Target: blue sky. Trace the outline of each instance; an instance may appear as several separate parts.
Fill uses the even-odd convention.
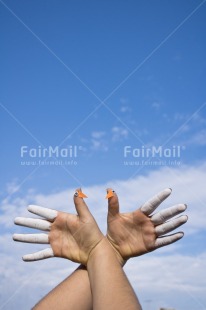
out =
[[[39,1],[0,1],[1,71],[0,123],[1,137],[1,156],[0,197],[2,201],[2,221],[19,212],[13,206],[25,207],[24,203],[31,202],[47,195],[61,193],[76,187],[91,188],[115,183],[121,187],[122,182],[138,180],[152,187],[143,198],[147,198],[155,193],[151,180],[155,180],[152,173],[157,173],[157,179],[162,184],[160,175],[162,170],[172,178],[165,180],[164,188],[173,184],[178,193],[185,189],[184,184],[189,180],[193,180],[190,190],[195,194],[190,201],[195,204],[195,197],[201,200],[200,214],[205,201],[203,184],[206,178],[204,174],[206,143],[206,113],[205,78],[206,60],[205,23],[206,1],[189,0],[173,1],[160,0],[150,1]],[[21,157],[21,146],[26,146],[27,150],[54,147],[61,149],[77,148],[77,157],[57,159],[63,162],[55,167],[50,164],[43,166],[33,165],[39,158]],[[195,253],[202,255],[201,241],[205,238],[204,224],[198,222],[197,226],[191,224],[189,236],[178,250],[183,255],[193,255],[188,245],[195,245]],[[134,157],[131,150],[161,147],[169,150],[180,147],[180,156],[155,158]],[[4,224],[0,230],[7,234],[15,228]],[[125,159],[124,150],[127,145],[131,149],[130,153]],[[174,181],[179,169],[181,182]],[[8,213],[9,204],[14,212]],[[65,159],[71,164],[65,166]],[[137,191],[138,198],[142,193]],[[146,166],[145,160],[150,160]],[[40,158],[43,162],[46,158]]]
[[[92,1],[88,3],[74,1],[51,2],[22,1],[18,4],[14,1],[8,1],[1,5],[1,39],[3,43],[1,71],[2,77],[1,103],[7,110],[1,108],[1,130],[7,134],[2,137],[2,150],[1,154],[4,164],[1,185],[16,177],[20,183],[32,171],[34,167],[21,167],[20,146],[38,147],[40,142],[45,146],[57,146],[69,135],[63,146],[73,145],[82,146],[85,151],[78,154],[78,165],[70,168],[73,174],[80,180],[82,185],[97,183],[113,178],[129,178],[133,170],[123,166],[123,147],[128,144],[137,147],[147,144],[161,145],[171,137],[170,144],[188,144],[187,149],[182,154],[182,161],[186,163],[204,159],[205,143],[205,82],[204,78],[205,66],[204,13],[204,4],[188,18],[201,2],[193,1],[133,1],[126,3],[122,1]],[[65,186],[69,175],[61,168],[41,167],[33,176],[35,186],[45,184],[49,175],[48,189]],[[186,122],[188,123],[172,138],[173,134]],[[77,186],[78,182],[73,179],[67,184]],[[105,98],[109,98],[99,108],[98,107]],[[8,111],[14,116],[17,121],[9,115]],[[58,177],[52,181],[54,173]],[[189,143],[192,137],[195,141]]]

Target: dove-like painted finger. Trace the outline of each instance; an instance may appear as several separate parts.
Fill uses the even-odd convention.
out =
[[[187,222],[188,218],[186,215],[182,215],[184,216],[181,216],[165,223],[157,226],[155,227],[155,231],[157,235],[157,236],[161,236],[170,232]]]
[[[159,212],[154,214],[151,218],[151,222],[152,221],[154,225],[158,225],[165,222],[166,221],[179,214],[183,212],[187,209],[187,205],[185,204],[178,204],[163,210]]]
[[[36,229],[47,231],[49,231],[51,226],[51,223],[45,220],[39,219],[27,218],[21,217],[17,217],[16,219],[15,217],[14,223],[18,225],[24,226]]]
[[[58,212],[57,211],[52,209],[46,208],[40,206],[34,205],[29,205],[27,209],[28,209],[28,211],[32,213],[40,216],[45,218],[49,220],[54,220],[57,216]]]
[[[85,194],[83,194],[81,188],[77,188],[74,194],[74,201],[75,207],[77,212],[81,219],[82,217],[87,218],[91,216],[91,214],[88,207],[83,198],[84,198]]]
[[[150,215],[164,200],[171,194],[172,190],[169,188],[167,188],[165,189],[150,199],[145,203],[144,203],[142,207],[140,208],[143,213],[147,215]]]
[[[113,189],[109,188],[107,190],[107,194],[106,198],[108,199],[108,221],[111,221],[109,220],[115,218],[113,217],[119,214],[119,204],[118,197],[116,193]]]
[[[182,238],[184,235],[184,233],[183,232],[180,232],[170,235],[162,237],[160,237],[156,239],[154,249],[160,248],[161,247],[166,246],[175,242]]]
[[[54,254],[52,249],[50,248],[46,248],[48,249],[45,249],[41,251],[30,254],[27,254],[23,256],[23,260],[26,262],[35,261],[45,259],[52,257],[54,257]]]
[[[49,238],[47,234],[43,234],[43,233],[41,234],[14,234],[13,236],[13,240],[16,241],[30,243],[47,244],[49,243]]]

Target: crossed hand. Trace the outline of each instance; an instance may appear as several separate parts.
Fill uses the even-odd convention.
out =
[[[14,234],[12,238],[16,241],[31,243],[49,244],[51,246],[44,250],[23,256],[23,261],[34,261],[44,259],[51,257],[61,257],[66,258],[72,261],[86,265],[92,252],[95,248],[105,237],[100,230],[96,222],[84,200],[81,193],[81,189],[78,189],[74,196],[74,202],[77,214],[72,214],[32,205],[28,205],[28,211],[41,217],[42,218],[32,218],[16,217],[15,224],[41,230],[48,233],[30,234]],[[108,200],[107,238],[116,253],[118,259],[122,265],[131,257],[135,257],[173,243],[183,237],[183,232],[178,232],[173,234],[167,235],[178,227],[187,222],[188,217],[186,215],[176,216],[186,210],[187,206],[184,204],[178,204],[156,213],[153,213],[158,206],[171,194],[171,189],[165,189],[149,200],[136,210],[130,213],[120,213],[118,198],[115,192]]]

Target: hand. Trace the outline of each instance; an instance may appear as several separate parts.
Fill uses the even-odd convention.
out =
[[[15,224],[32,228],[48,231],[48,234],[13,234],[13,240],[18,241],[32,243],[41,243],[50,244],[50,248],[31,254],[23,255],[23,261],[33,261],[48,258],[53,256],[66,258],[72,261],[86,265],[91,252],[102,239],[104,237],[98,227],[84,200],[79,197],[74,195],[74,202],[77,213],[77,215],[67,213],[32,205],[28,207],[28,211],[40,216],[45,219],[23,218],[18,216],[15,220]]]
[[[112,197],[108,199],[108,222],[107,237],[113,247],[114,248],[121,263],[124,264],[124,261],[132,257],[138,256],[154,250],[160,247],[168,245],[182,238],[184,234],[181,232],[165,236],[163,236],[188,221],[188,217],[185,215],[172,219],[175,216],[186,210],[187,206],[184,204],[180,204],[176,205],[152,215],[153,211],[170,195],[172,190],[168,188],[159,193],[145,203],[142,207],[131,213],[119,213],[119,205],[118,198],[115,192],[114,192]],[[111,189],[107,190],[111,192]],[[173,219],[170,221],[166,220]]]

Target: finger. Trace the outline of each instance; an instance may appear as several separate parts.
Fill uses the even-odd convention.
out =
[[[80,217],[88,217],[88,215],[92,215],[91,214],[88,207],[87,206],[82,196],[83,196],[82,193],[81,189],[76,189],[74,196],[74,201],[75,207],[77,212]]]
[[[16,241],[30,243],[31,243],[48,244],[49,242],[49,238],[47,234],[14,234],[13,236],[13,240]]]
[[[28,211],[32,213],[40,216],[45,218],[49,220],[54,220],[57,216],[58,212],[55,210],[50,209],[35,205],[29,205],[27,209],[28,209]]]
[[[144,214],[149,215],[171,194],[172,190],[173,189],[167,188],[166,189],[156,195],[147,201],[141,208],[141,210]]]
[[[15,217],[14,223],[17,225],[23,226],[31,228],[38,229],[46,231],[50,231],[51,223],[45,220],[39,219],[26,218],[22,217],[17,217],[16,219]]]
[[[155,214],[151,217],[151,219],[154,225],[158,225],[162,223],[163,223],[169,219],[170,219],[175,216],[183,212],[187,209],[187,205],[185,204],[178,204],[163,210]]]
[[[27,254],[23,256],[23,260],[27,262],[40,260],[45,259],[52,257],[54,257],[54,254],[52,249],[50,248],[46,248],[48,249],[45,249],[41,251],[30,254]]]
[[[156,239],[154,249],[160,248],[161,247],[166,246],[175,242],[181,239],[184,235],[184,233],[183,232],[180,232],[170,235],[162,237],[160,237]]]
[[[107,190],[108,195],[109,193],[108,204],[108,217],[117,215],[119,212],[119,204],[118,197],[116,193],[113,189],[109,188]],[[112,192],[112,196],[111,194]]]
[[[165,223],[157,226],[155,227],[155,231],[157,235],[157,236],[161,236],[168,233],[182,225],[187,222],[188,218],[186,215],[184,215]]]
[[[105,198],[106,199],[108,199],[114,196],[114,192],[115,192],[113,189],[109,188],[107,190],[107,194]]]

